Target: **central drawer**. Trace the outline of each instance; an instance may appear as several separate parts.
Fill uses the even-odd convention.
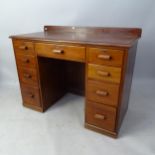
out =
[[[69,60],[81,62],[85,62],[85,47],[75,46],[58,45],[53,44],[37,43],[35,45],[35,49],[37,53],[38,56],[42,56],[45,57],[61,59],[65,60]]]

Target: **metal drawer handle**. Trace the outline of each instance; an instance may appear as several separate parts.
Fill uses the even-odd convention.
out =
[[[33,76],[29,74],[24,74],[25,79],[26,78],[30,78],[29,79]]]
[[[109,93],[107,91],[97,90],[96,93],[98,95],[104,96],[108,96]]]
[[[105,115],[97,114],[96,114],[93,116],[97,119],[104,120],[106,119]]]
[[[101,71],[97,71],[97,74],[103,76],[110,76],[110,73],[108,72]]]
[[[55,49],[51,52],[58,54],[63,54],[65,52],[62,50]]]
[[[101,54],[97,56],[99,57],[97,58],[107,60],[111,60],[112,57],[109,55],[105,55]]]
[[[24,50],[28,50],[28,47],[26,46],[20,46],[19,49]]]

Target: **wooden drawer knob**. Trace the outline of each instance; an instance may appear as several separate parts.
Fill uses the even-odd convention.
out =
[[[105,115],[97,114],[96,115],[95,113],[94,118],[102,120],[105,120],[106,119]]]
[[[31,97],[29,98],[33,98],[32,99],[36,96],[33,94],[28,95]]]
[[[29,63],[31,61],[28,59],[23,59],[24,64],[25,63]]]
[[[97,74],[103,76],[110,76],[110,73],[108,72],[101,71],[97,71]]]
[[[108,96],[108,92],[107,91],[97,90],[96,93],[98,95],[104,96]]]
[[[32,76],[29,74],[24,74],[24,77],[30,79]]]
[[[24,50],[28,50],[28,47],[26,46],[20,46],[19,49]]]
[[[99,54],[101,55],[98,55],[99,60],[100,59],[107,60],[111,60],[111,56],[109,55]]]
[[[65,52],[62,50],[55,49],[51,52],[58,54],[63,54]]]

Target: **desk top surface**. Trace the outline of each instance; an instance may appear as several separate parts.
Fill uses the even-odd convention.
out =
[[[92,45],[114,46],[125,47],[131,47],[138,38],[140,38],[141,34],[141,29],[137,28],[95,28],[77,27],[72,27],[54,26],[45,26],[43,32],[39,32],[27,34],[11,36],[11,38],[16,39],[22,39],[38,41],[47,41],[54,42],[79,44]]]

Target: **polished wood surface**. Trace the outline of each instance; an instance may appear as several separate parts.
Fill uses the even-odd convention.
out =
[[[25,55],[21,54],[17,54],[16,56],[17,64],[18,66],[26,68],[36,68],[36,60],[35,56]]]
[[[132,82],[132,78],[134,69],[135,60],[136,56],[137,44],[139,42],[135,42],[134,46],[133,46],[127,51],[126,52],[124,60],[123,70],[121,84],[121,88],[119,100],[119,104],[117,114],[118,115],[117,119],[117,123],[116,130],[118,131],[120,128],[123,120],[128,108],[129,99],[130,95],[130,91]]]
[[[21,82],[26,83],[28,84],[37,86],[38,84],[38,80],[37,73],[35,69],[30,69],[29,67],[29,69],[21,67],[18,68],[19,73],[19,77]]]
[[[26,85],[22,84],[21,86],[22,90],[21,88],[22,92],[23,102],[25,102],[27,104],[36,106],[40,106],[41,102],[40,104],[40,100],[39,89],[35,87],[33,87]]]
[[[13,42],[15,51],[17,54],[33,55],[35,54],[34,47],[33,43],[28,41],[18,40],[17,40]]]
[[[88,64],[88,78],[91,79],[103,81],[108,82],[120,83],[121,75],[121,68],[114,67],[104,66],[93,64]]]
[[[94,131],[102,133],[113,137],[117,137],[123,119],[127,110],[134,66],[136,51],[138,40],[141,36],[141,29],[137,28],[123,28],[79,27],[53,26],[44,26],[44,32],[21,35],[11,36],[13,44],[17,67],[23,101],[23,106],[42,112],[46,110],[64,95],[69,92],[81,95],[85,95],[85,127]]]
[[[103,28],[85,27],[79,27],[51,26],[45,26],[44,29],[46,31],[42,32],[38,32],[29,34],[19,35],[15,35],[10,37],[16,39],[23,39],[37,41],[47,41],[59,43],[71,43],[75,44],[94,45],[110,46],[125,47],[130,47],[134,44],[135,40],[141,36],[141,29],[137,28]]]
[[[53,60],[42,57],[38,57],[38,64],[40,76],[40,83],[42,98],[43,106],[42,104],[43,111],[44,111],[50,107],[52,105],[59,99],[66,94],[67,91],[66,90],[65,76],[64,63],[63,61],[59,61],[55,59],[53,59]]]
[[[88,80],[87,89],[87,96],[88,100],[95,102],[102,103],[106,105],[109,105],[117,107],[118,101],[119,89],[119,85],[115,84],[108,83],[97,81],[92,80]]]
[[[54,58],[66,60],[84,62],[85,60],[85,47],[69,46],[60,45],[50,44],[36,43],[35,45],[35,49],[39,57],[40,56]]]
[[[20,82],[21,92],[23,100],[23,105],[30,108],[34,109],[41,112],[43,111],[41,98],[40,91],[39,78],[38,80],[39,74],[37,69],[37,65],[38,65],[33,42],[31,42],[23,40],[13,40],[14,51],[15,55],[18,72],[18,74]]]
[[[87,102],[86,105],[86,118],[85,118],[87,123],[90,124],[97,126],[100,128],[103,128],[107,130],[114,131],[115,127],[116,110],[115,108],[103,105],[93,102]]]
[[[101,48],[88,48],[87,53],[87,58],[89,63],[93,63],[101,65],[115,66],[120,67],[122,66],[123,60],[124,51],[111,49]]]

